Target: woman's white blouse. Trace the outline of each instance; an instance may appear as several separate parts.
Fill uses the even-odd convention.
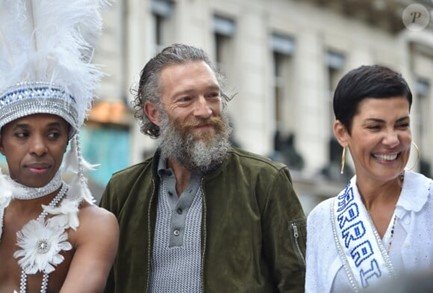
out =
[[[402,191],[395,208],[396,223],[389,254],[392,263],[396,272],[433,269],[433,181],[417,172],[406,171]],[[334,292],[352,292],[348,278],[342,266],[334,241],[330,213],[330,205],[333,199],[327,199],[314,208],[308,216],[307,227],[306,282],[305,292],[315,292],[319,293]],[[390,226],[384,236],[385,247],[388,247],[389,236]]]

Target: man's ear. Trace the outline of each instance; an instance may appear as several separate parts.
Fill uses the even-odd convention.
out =
[[[148,101],[146,101],[143,108],[145,114],[152,123],[158,126],[160,126],[160,111],[158,107],[153,103]]]
[[[349,139],[350,135],[348,132],[347,128],[345,126],[341,121],[337,120],[336,119],[333,125],[333,129],[334,135],[337,140],[339,143],[343,148],[348,146]]]

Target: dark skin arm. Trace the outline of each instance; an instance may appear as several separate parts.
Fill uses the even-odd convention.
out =
[[[119,232],[117,221],[114,215],[103,209],[95,206],[88,206],[80,209],[80,228],[70,233],[71,240],[76,246],[76,250],[71,262],[67,276],[60,292],[64,293],[71,292],[103,292],[105,287],[106,281],[117,251]]]

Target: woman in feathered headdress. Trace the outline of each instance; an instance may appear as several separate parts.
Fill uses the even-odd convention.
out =
[[[89,166],[81,156],[78,138],[79,130],[91,105],[94,88],[102,74],[89,62],[93,52],[94,42],[101,28],[100,9],[102,5],[101,0],[0,0],[0,151],[7,159],[9,175],[0,174],[0,292],[48,292],[93,292],[102,291],[117,249],[118,225],[112,214],[94,205],[84,173]],[[67,183],[62,180],[63,169],[69,169],[74,175],[71,181]],[[70,147],[63,163],[63,156],[69,143]]]

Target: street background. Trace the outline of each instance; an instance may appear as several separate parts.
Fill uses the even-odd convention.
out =
[[[100,164],[98,170],[89,173],[91,188],[98,198],[113,172],[141,161],[155,150],[157,142],[140,133],[129,104],[141,70],[145,63],[161,49],[175,42],[185,43],[204,48],[226,76],[229,93],[235,96],[228,106],[234,132],[233,143],[247,150],[264,155],[289,165],[295,188],[307,213],[320,201],[338,194],[352,174],[350,161],[344,176],[339,173],[341,149],[332,134],[332,94],[338,81],[347,71],[361,65],[380,64],[401,72],[410,85],[414,98],[411,112],[413,139],[420,148],[420,156],[413,152],[408,166],[432,178],[433,151],[433,133],[430,127],[433,123],[433,22],[432,18],[433,0],[415,1],[395,0],[145,0],[116,0],[104,12],[104,32],[95,53],[95,61],[107,75],[97,91],[98,99],[81,134],[82,147],[85,158],[91,162]],[[0,164],[6,165],[3,157]]]

